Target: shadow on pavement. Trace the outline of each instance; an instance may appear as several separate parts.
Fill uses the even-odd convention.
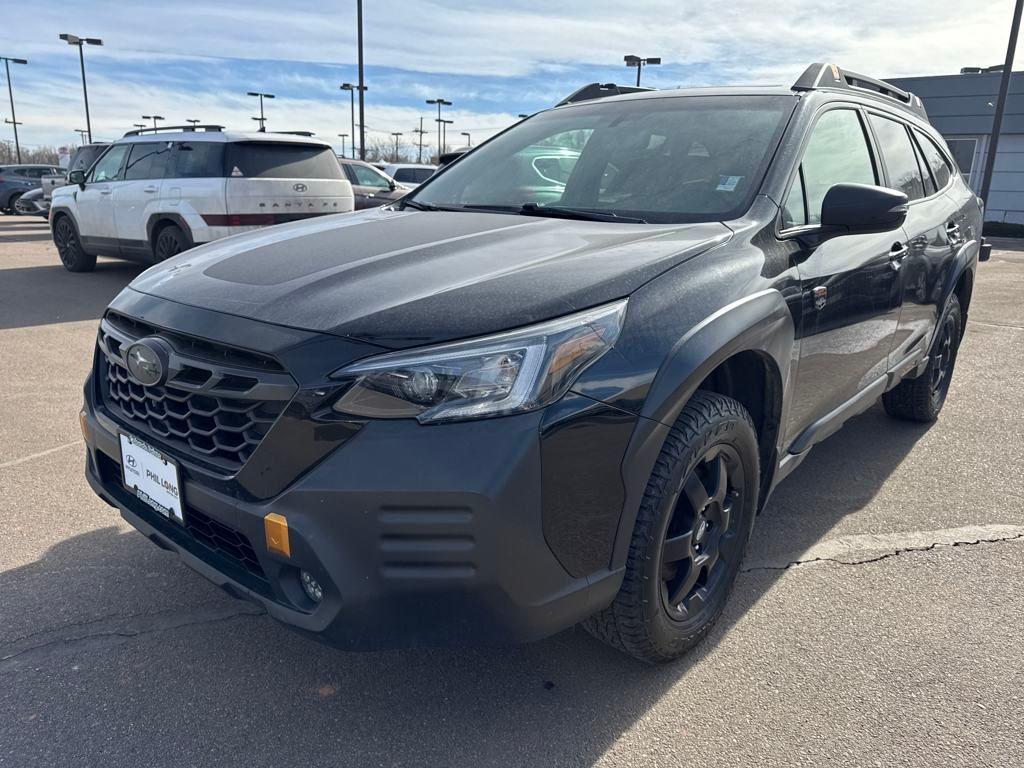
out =
[[[9,713],[32,711],[32,717],[6,718],[8,754],[28,765],[33,759],[130,755],[135,765],[170,765],[592,765],[673,686],[680,684],[784,572],[766,569],[742,575],[724,616],[707,641],[681,662],[658,668],[648,668],[599,644],[578,628],[532,645],[498,648],[432,649],[352,654],[325,647],[284,629],[264,615],[209,618],[210,604],[222,612],[251,611],[249,604],[231,600],[140,536],[108,528],[73,537],[54,546],[37,562],[0,574],[0,627],[16,616],[25,632],[43,632],[25,664],[3,659],[35,640],[0,643],[0,705]],[[877,406],[820,446],[780,489],[759,521],[748,558],[781,565],[821,539],[839,520],[864,508],[927,428],[890,421]],[[63,626],[60,636],[78,640],[50,643],[46,629]],[[97,642],[88,640],[95,627],[104,627]]]
[[[0,330],[85,320],[98,320],[109,303],[145,267],[134,263],[114,260],[100,260],[94,273],[76,274],[68,272],[58,261],[54,252],[55,265],[0,269]]]

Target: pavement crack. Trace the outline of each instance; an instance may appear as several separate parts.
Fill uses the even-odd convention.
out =
[[[257,605],[247,604],[242,607],[228,606],[212,606],[189,611],[180,611],[109,617],[101,619],[67,624],[59,628],[29,635],[15,641],[6,643],[0,650],[0,673],[14,671],[28,665],[43,663],[69,654],[115,646],[135,638],[187,627],[216,623],[240,618],[263,615],[265,611]]]
[[[760,564],[750,565],[741,569],[745,573],[768,571],[784,571],[817,563],[832,563],[844,566],[858,566],[876,563],[910,553],[928,552],[939,549],[979,546],[985,544],[993,544],[1024,540],[1024,532],[1016,532],[1001,536],[980,536],[968,539],[938,540],[925,543],[902,546],[883,551],[878,550],[858,552],[848,548],[845,554],[841,551],[831,555],[823,554],[814,555],[815,548],[811,548],[805,557],[778,564]],[[993,526],[997,528],[1010,528],[1010,526]]]

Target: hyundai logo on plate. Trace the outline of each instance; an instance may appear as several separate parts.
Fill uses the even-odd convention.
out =
[[[305,192],[308,188],[306,184],[302,183],[297,183],[293,185],[293,190],[297,192]]]
[[[166,379],[169,359],[169,352],[165,343],[158,339],[148,338],[132,344],[128,349],[125,355],[126,363],[130,374],[138,383],[148,387],[163,383]]]

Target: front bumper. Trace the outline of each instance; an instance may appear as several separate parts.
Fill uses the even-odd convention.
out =
[[[568,532],[552,532],[552,519],[545,520],[544,483],[568,467],[563,459],[576,451],[568,436],[586,442],[589,471],[616,476],[626,441],[610,439],[605,463],[595,459],[595,431],[608,431],[609,408],[572,394],[559,404],[556,429],[545,424],[553,415],[543,412],[499,419],[425,427],[406,420],[370,422],[304,474],[270,498],[254,498],[228,479],[218,483],[180,457],[186,526],[170,521],[143,503],[122,485],[118,432],[124,427],[104,407],[90,378],[82,421],[88,450],[86,473],[93,490],[157,545],[178,553],[185,563],[232,594],[258,602],[276,619],[344,648],[357,649],[484,642],[532,641],[573,625],[611,602],[621,582],[622,571],[609,568],[610,557],[597,555],[600,566],[572,576],[548,540],[578,542],[583,551],[608,534],[586,530],[595,518]],[[291,538],[291,557],[277,555],[266,548],[263,518],[271,512],[287,517]],[[326,588],[323,602],[314,605],[302,592],[298,570],[307,570]],[[628,426],[619,416],[617,434],[628,435]],[[603,528],[617,526],[618,510]],[[542,450],[546,434],[557,435]]]

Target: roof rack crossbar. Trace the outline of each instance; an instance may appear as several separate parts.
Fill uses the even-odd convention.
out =
[[[190,124],[183,126],[167,126],[149,127],[131,130],[125,133],[124,137],[140,135],[149,133],[168,132],[193,132],[201,130],[208,132],[219,132],[224,130],[224,126],[212,124],[194,125]]]
[[[647,92],[656,90],[652,88],[620,85],[613,83],[591,83],[580,88],[559,102],[555,106],[563,106],[563,105],[630,93]]]
[[[927,120],[927,115],[921,99],[917,96],[885,81],[864,75],[844,70],[833,64],[816,63],[809,66],[793,85],[791,90],[800,91],[809,91],[824,88],[840,89],[883,98],[895,102],[917,116]]]

